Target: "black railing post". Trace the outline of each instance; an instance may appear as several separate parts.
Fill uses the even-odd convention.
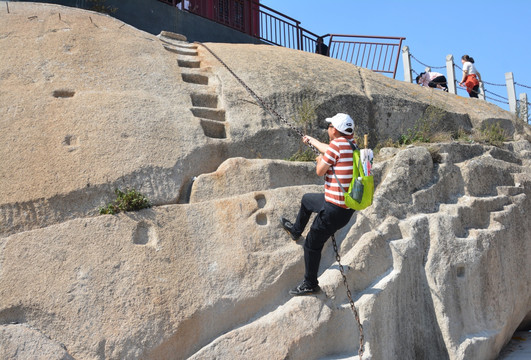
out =
[[[297,50],[303,50],[302,47],[302,31],[300,25],[299,27],[300,23],[299,21],[296,22],[297,36]]]

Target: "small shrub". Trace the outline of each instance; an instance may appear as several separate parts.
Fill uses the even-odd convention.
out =
[[[312,101],[308,100],[303,100],[300,106],[297,107],[297,113],[295,117],[295,122],[303,127],[303,132],[306,133],[309,131],[309,127],[311,127],[311,124],[317,120],[317,116],[316,111],[317,107]]]
[[[469,133],[468,133],[464,130],[465,129],[459,128],[455,134],[453,134],[453,139],[457,141],[462,141],[470,143],[473,143],[474,141]]]
[[[398,148],[401,146],[398,141],[393,141],[393,140],[389,138],[385,140],[385,141],[377,143],[377,144],[374,149],[374,154],[378,154],[382,148],[389,147]]]
[[[305,150],[299,149],[297,152],[287,159],[289,161],[315,161],[315,160],[317,156],[311,149],[307,149]]]
[[[106,0],[89,0],[90,5],[89,10],[91,10],[102,13],[110,15],[114,14],[118,9],[114,7],[106,5]]]
[[[402,145],[407,145],[418,142],[425,143],[436,141],[440,137],[443,132],[441,128],[441,123],[443,122],[446,115],[445,111],[435,106],[429,105],[425,110],[422,116],[415,122],[415,126],[411,129],[408,129],[406,133],[401,135],[398,142]],[[450,135],[445,135],[446,139]]]
[[[498,123],[496,123],[491,125],[487,125],[482,128],[480,132],[476,139],[480,142],[486,143],[493,146],[499,147],[503,147],[503,142],[507,140],[507,136],[505,132]]]
[[[106,206],[99,209],[99,214],[115,214],[121,211],[137,211],[146,208],[150,208],[151,204],[145,196],[134,189],[126,189],[124,192],[116,188],[115,193],[117,197],[115,201]]]
[[[441,131],[437,131],[439,132],[435,132],[430,138],[430,142],[434,143],[449,142],[453,139],[452,134],[449,132]]]
[[[398,141],[400,145],[409,145],[416,142],[425,142],[423,143],[430,142],[430,140],[429,133],[419,130],[418,129],[416,125],[413,129],[408,129],[406,134],[402,134],[399,139],[399,141]]]

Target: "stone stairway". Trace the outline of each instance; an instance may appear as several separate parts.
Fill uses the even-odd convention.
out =
[[[205,136],[215,139],[226,139],[227,137],[225,110],[220,107],[219,91],[219,85],[215,80],[210,68],[206,67],[201,67],[201,60],[198,53],[197,44],[191,44],[181,35],[169,32],[163,31],[158,36],[166,50],[176,54],[178,66],[182,68],[182,80],[187,83],[191,84],[193,88],[190,95],[192,104],[191,111],[194,117],[198,118]]]

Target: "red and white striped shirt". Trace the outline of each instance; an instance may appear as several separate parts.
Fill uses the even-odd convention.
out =
[[[322,160],[327,164],[331,166],[328,170],[325,176],[325,200],[338,206],[344,208],[349,208],[345,205],[343,193],[336,180],[333,173],[332,168],[334,168],[336,175],[346,192],[350,185],[353,173],[353,151],[346,138],[344,137],[340,137],[330,142],[329,146],[326,152],[322,157]],[[354,143],[351,136],[348,138]]]

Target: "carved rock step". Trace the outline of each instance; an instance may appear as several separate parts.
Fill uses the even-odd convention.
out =
[[[207,75],[196,72],[182,72],[181,75],[184,82],[190,83],[198,85],[208,85],[209,83],[209,76]]]
[[[189,96],[191,96],[192,104],[194,107],[207,108],[217,108],[218,106],[218,96],[217,94],[207,93],[193,93]]]
[[[225,121],[225,110],[223,109],[216,109],[200,107],[192,107],[191,110],[194,116],[200,118],[217,121],[221,122]]]
[[[159,38],[163,43],[176,46],[177,47],[179,47],[189,49],[197,49],[197,45],[195,44],[191,44],[187,42],[183,41],[180,41],[165,37],[161,36],[159,36]]]
[[[179,47],[171,45],[168,45],[164,44],[163,47],[168,51],[175,53],[179,55],[192,56],[198,56],[198,54],[197,50],[191,49],[187,47]]]
[[[467,238],[472,230],[488,229],[491,225],[493,220],[493,214],[504,211],[504,207],[511,202],[506,196],[491,196],[493,197],[470,198],[465,202],[458,204],[441,204],[440,212],[445,212],[452,217],[453,229],[456,236],[462,238]]]
[[[513,196],[520,194],[524,192],[524,188],[523,187],[515,186],[498,186],[497,189],[497,191],[499,195]]]
[[[200,123],[203,130],[205,136],[213,138],[222,139],[223,139],[227,137],[226,131],[226,127],[225,123],[222,122],[205,119],[200,119]]]
[[[200,66],[201,62],[198,60],[190,60],[178,59],[177,62],[179,67],[190,68],[200,68]]]
[[[180,41],[184,41],[185,42],[187,41],[187,37],[184,35],[164,30],[160,32],[159,37]]]

